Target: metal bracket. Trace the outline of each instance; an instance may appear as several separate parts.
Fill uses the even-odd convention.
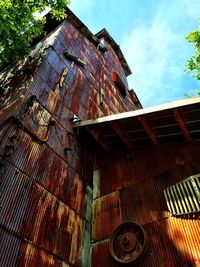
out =
[[[86,63],[81,59],[79,57],[69,53],[70,52],[66,51],[64,53],[65,58],[66,58],[73,61],[74,62],[83,67],[85,67]]]

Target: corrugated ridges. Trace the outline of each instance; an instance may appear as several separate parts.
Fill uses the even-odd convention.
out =
[[[73,169],[63,160],[44,144],[40,144],[37,142],[33,141],[29,135],[23,131],[18,132],[17,140],[14,145],[14,149],[9,157],[9,161],[20,170],[33,180],[40,184],[46,189],[56,196],[73,209],[83,217],[85,212],[86,191],[84,183],[81,179],[79,174]],[[8,134],[7,141],[8,143],[9,138],[15,134],[15,129]],[[4,151],[4,146],[1,150]],[[6,145],[6,141],[4,144]]]
[[[22,242],[23,241],[6,231],[5,229],[1,228],[0,229],[0,256],[1,254],[0,261],[0,266],[5,267],[7,267],[16,266],[18,258],[19,253],[21,248]]]
[[[80,250],[82,243],[82,238],[84,226],[84,221],[72,210],[53,196],[47,191],[37,184],[36,184],[12,166],[7,166],[7,172],[3,179],[1,201],[2,209],[1,224],[7,230],[15,233],[23,239],[26,239],[32,242],[37,246],[44,249],[66,261],[79,266],[80,254]]]
[[[199,253],[200,247],[199,239],[200,233],[200,222],[196,220],[179,219],[175,218],[171,218],[145,225],[143,226],[148,236],[148,246],[146,255],[137,263],[133,265],[136,267],[158,267],[163,266],[167,267],[188,266],[199,266],[200,262],[200,257]],[[112,260],[112,258],[109,252],[109,240],[100,242],[93,244],[93,267],[100,267],[102,266],[117,267],[121,265]]]
[[[92,208],[93,212],[92,225],[92,241],[96,242],[95,241],[104,239],[109,237],[118,225],[122,223],[121,207],[120,203],[120,199],[119,192],[115,192],[102,198],[98,199],[93,202]]]
[[[168,208],[172,213],[176,215],[180,215],[197,212],[200,212],[200,191],[199,187],[200,183],[200,173],[199,175],[191,176],[169,187],[164,190],[164,194],[167,204]]]

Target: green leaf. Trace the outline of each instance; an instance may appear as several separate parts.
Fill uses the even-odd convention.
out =
[[[53,15],[58,19],[61,20],[65,18],[65,8],[68,3],[69,5],[69,0],[27,0],[0,0],[0,70],[1,70],[11,63],[12,63],[19,59],[29,52],[30,48],[30,44],[34,38],[40,36],[43,32],[44,18],[40,21],[34,16],[34,12],[43,12],[48,6],[52,11]]]

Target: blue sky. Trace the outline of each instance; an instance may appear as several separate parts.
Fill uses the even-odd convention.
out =
[[[198,28],[198,20],[200,17],[200,0],[71,0],[72,2],[70,6],[71,9],[94,34],[105,27],[120,46],[125,57],[133,73],[129,78],[128,76],[129,88],[135,90],[143,106],[146,107],[169,102],[184,98],[184,93],[191,93],[193,88],[198,89],[200,88],[199,82],[194,79],[191,75],[184,72],[185,65],[187,60],[193,53],[193,45],[186,41],[185,37],[189,32]]]

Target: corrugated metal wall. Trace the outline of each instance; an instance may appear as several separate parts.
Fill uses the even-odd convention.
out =
[[[23,70],[32,65],[34,71],[20,80],[15,88],[16,73],[20,65],[12,69],[7,89],[1,100],[6,106],[0,114],[3,123],[0,129],[0,151],[1,199],[0,266],[4,267],[25,266],[81,266],[89,267],[90,263],[91,200],[91,189],[93,165],[93,155],[89,149],[75,139],[70,119],[75,114],[82,120],[134,109],[134,105],[128,97],[123,98],[112,82],[112,70],[116,71],[124,81],[127,88],[127,83],[123,68],[111,47],[107,43],[108,51],[104,54],[98,50],[87,38],[68,22],[64,21],[59,28],[44,41],[46,47],[33,66],[30,58],[23,64]],[[84,69],[63,56],[66,50],[80,57],[86,64]],[[100,105],[99,96],[101,86],[105,92],[105,100],[104,105]],[[64,69],[68,73],[60,86],[60,83]]]
[[[99,170],[100,175],[99,197],[93,201],[93,233],[92,231],[93,263],[93,267],[108,266],[119,266],[111,257],[109,251],[109,240],[116,226],[126,221],[133,221],[143,226],[147,233],[149,241],[147,253],[145,257],[135,266],[150,266],[154,267],[167,266],[179,267],[186,266],[200,266],[200,222],[197,218],[195,219],[185,217],[181,218],[172,217],[167,208],[163,192],[164,189],[189,176],[200,173],[200,143],[179,144],[162,145],[125,152],[103,155],[99,157],[97,167]]]

